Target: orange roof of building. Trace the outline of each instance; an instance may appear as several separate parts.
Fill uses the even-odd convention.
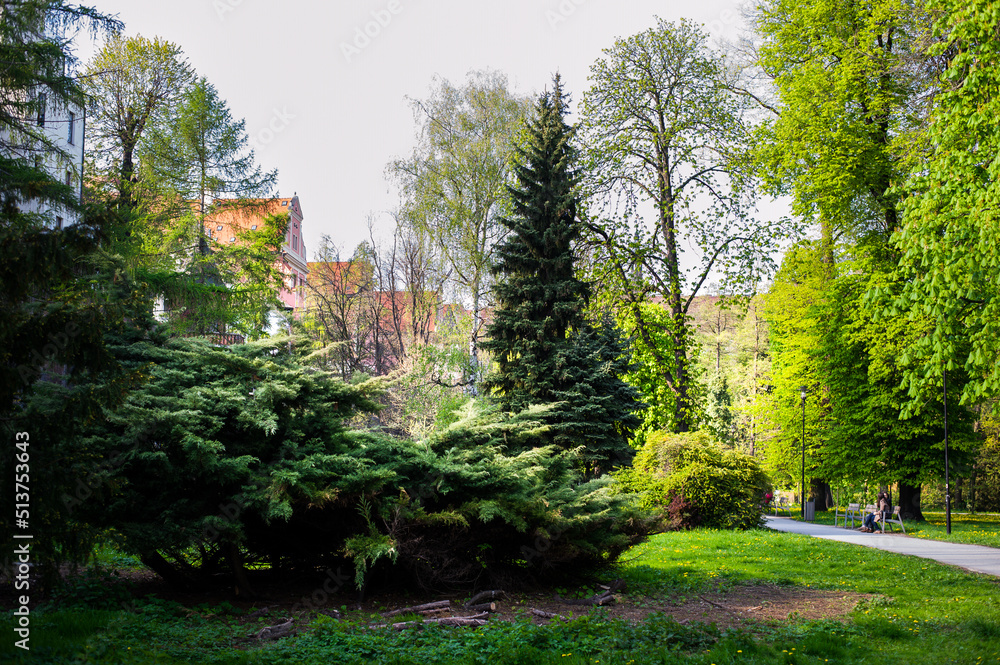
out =
[[[254,199],[240,201],[238,206],[216,201],[206,214],[204,222],[206,228],[211,232],[212,236],[222,241],[235,237],[232,232],[238,230],[242,231],[256,230],[255,226],[259,225],[263,217],[289,211],[292,199],[287,197],[280,199]]]

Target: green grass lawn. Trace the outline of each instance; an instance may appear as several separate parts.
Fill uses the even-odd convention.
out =
[[[731,585],[764,583],[875,594],[844,619],[764,621],[728,633],[711,625],[681,625],[666,616],[655,616],[638,625],[603,618],[600,613],[539,627],[527,622],[492,622],[480,630],[432,628],[402,632],[362,628],[360,622],[317,617],[298,636],[261,647],[238,641],[256,626],[241,623],[240,611],[225,604],[188,608],[155,599],[137,604],[131,611],[67,610],[32,616],[32,656],[27,659],[13,649],[10,615],[6,616],[0,663],[225,663],[242,664],[421,663],[479,663],[492,665],[508,663],[659,663],[783,665],[842,664],[919,665],[1000,663],[1000,580],[929,562],[863,547],[768,531],[736,532],[695,531],[659,535],[628,552],[617,573],[629,580],[628,596],[670,599]]]
[[[1000,548],[1000,514],[984,514],[952,513],[952,534],[947,533],[945,516],[944,512],[932,512],[924,511],[926,522],[916,522],[904,521],[906,534],[913,537],[980,545]],[[815,515],[815,523],[834,525],[835,511],[818,511]],[[796,506],[791,509],[792,518],[798,520],[801,514]],[[899,531],[898,525],[890,525],[892,529]],[[860,521],[856,521],[856,526],[860,526]],[[783,511],[779,514],[785,516]]]

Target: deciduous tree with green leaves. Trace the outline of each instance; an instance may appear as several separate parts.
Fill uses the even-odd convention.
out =
[[[815,389],[826,395],[816,419],[825,419],[828,437],[863,412],[865,442],[855,430],[855,465],[872,456],[861,449],[886,440],[876,423],[891,415],[894,445],[917,454],[911,430],[928,425],[900,420],[911,412],[891,413],[898,396],[891,383],[906,362],[911,329],[897,326],[898,311],[868,307],[883,294],[892,293],[898,282],[885,276],[900,259],[889,239],[903,224],[898,186],[919,163],[927,115],[942,62],[923,53],[923,46],[930,38],[931,15],[918,3],[890,0],[861,4],[824,2],[805,4],[774,0],[758,4],[754,17],[759,35],[758,63],[775,84],[779,101],[773,119],[763,125],[757,142],[766,182],[777,192],[791,194],[795,212],[804,222],[820,224],[820,260],[831,289],[822,288],[827,303],[816,323],[851,322],[838,331],[802,322],[803,329],[827,330],[818,340],[827,358],[849,348],[852,371],[845,374],[842,367],[819,363]],[[919,514],[919,487],[913,464],[899,464],[895,472],[900,483],[900,503]],[[851,313],[836,299],[848,296],[860,309]],[[862,297],[854,291],[861,282],[872,289]],[[850,259],[852,267],[840,269],[835,262]],[[859,270],[868,271],[866,277],[847,273]],[[845,452],[830,450],[832,460]],[[885,349],[897,349],[896,355],[885,355]],[[872,478],[884,469],[870,468]],[[849,414],[848,402],[860,411]],[[886,454],[873,455],[885,463]]]
[[[510,211],[506,187],[514,182],[512,166],[515,139],[528,112],[528,100],[511,92],[505,76],[495,72],[471,72],[463,86],[455,86],[446,80],[438,81],[428,99],[411,101],[420,131],[417,147],[410,157],[393,161],[388,170],[400,184],[403,198],[402,214],[411,226],[432,238],[444,257],[453,281],[459,285],[459,293],[471,303],[474,322],[469,346],[473,374],[466,378],[471,387],[479,378],[477,347],[482,325],[482,309],[490,303],[490,266],[495,248],[505,235],[506,227],[498,220]]]
[[[898,484],[896,501],[907,519],[922,520],[921,485],[944,476],[942,392],[925,395],[919,411],[904,409],[909,400],[904,380],[904,367],[898,359],[934,325],[930,319],[885,316],[880,302],[869,297],[871,293],[897,294],[905,286],[892,264],[886,265],[861,253],[839,264],[824,307],[816,313],[822,342],[814,352],[828,388],[828,415],[821,460],[823,477]],[[967,461],[977,444],[972,435],[971,412],[953,401],[947,413],[952,471]],[[951,375],[952,387],[958,394],[968,377],[957,371]]]
[[[87,64],[81,82],[90,99],[88,123],[87,151],[93,184],[101,188],[112,188],[107,193],[127,209],[142,205],[148,208],[152,202],[143,198],[142,168],[138,165],[150,134],[163,129],[172,119],[194,74],[179,46],[157,37],[150,39],[138,35],[130,37],[115,34]]]
[[[927,331],[929,322],[885,317],[882,302],[869,296],[873,292],[897,293],[903,287],[893,265],[867,255],[857,246],[841,248],[831,276],[822,240],[800,243],[789,251],[766,299],[765,315],[771,326],[772,390],[758,400],[758,413],[771,424],[775,436],[762,444],[771,473],[796,485],[800,474],[803,414],[797,387],[804,385],[809,389],[805,414],[806,478],[814,490],[824,491],[823,480],[851,481],[872,486],[898,484],[899,492],[894,499],[908,519],[923,519],[920,505],[921,485],[943,475],[941,393],[927,395],[920,413],[904,413],[907,397],[899,357]],[[949,414],[953,461],[960,462],[973,447],[969,410],[952,407]],[[965,379],[956,373],[952,378],[957,389]]]
[[[802,241],[787,251],[769,292],[763,298],[762,314],[769,326],[770,373],[765,377],[770,386],[759,394],[753,409],[754,415],[767,433],[758,446],[758,454],[762,455],[769,473],[780,485],[799,485],[802,445],[807,447],[807,478],[812,478],[817,463],[827,411],[824,407],[828,398],[825,392],[823,374],[815,354],[821,343],[819,316],[826,298],[827,268],[822,259],[823,254],[816,242]],[[803,413],[799,390],[802,385],[807,387],[805,419],[806,431],[803,443]]]
[[[928,130],[929,145],[925,161],[900,188],[906,221],[894,237],[895,246],[902,255],[900,269],[904,283],[890,312],[930,324],[926,331],[904,354],[911,410],[917,410],[928,395],[940,392],[944,371],[948,372],[950,393],[969,406],[1000,395],[1000,293],[995,275],[1000,274],[1000,237],[997,232],[1000,161],[1000,133],[996,121],[1000,107],[995,91],[1000,79],[1000,41],[996,34],[996,13],[1000,8],[996,2],[965,3],[937,0],[927,6],[940,17],[934,32],[940,40],[930,48],[929,57],[948,58]],[[969,380],[960,390],[950,382],[956,373],[966,374]]]
[[[751,141],[745,99],[733,92],[731,76],[721,55],[709,48],[706,34],[689,20],[675,24],[660,20],[654,28],[618,41],[591,67],[591,87],[584,96],[582,116],[588,192],[605,204],[604,218],[589,225],[594,256],[590,261],[598,288],[609,305],[626,308],[633,321],[637,344],[644,346],[656,361],[661,380],[669,387],[670,427],[684,432],[692,428],[698,419],[693,387],[688,309],[713,270],[723,272],[735,291],[751,290],[768,262],[768,251],[780,234],[774,225],[752,219],[753,190],[746,150]],[[643,304],[657,298],[671,315],[665,331],[671,342],[666,348],[653,342],[660,324],[648,318]],[[688,270],[682,260],[685,241],[696,249],[696,267]]]
[[[756,142],[765,182],[777,193],[792,195],[794,213],[804,220],[820,224],[825,262],[832,267],[836,242],[870,240],[883,246],[900,223],[897,194],[891,186],[906,175],[908,154],[918,136],[926,110],[920,95],[928,91],[936,63],[919,57],[919,46],[926,37],[930,22],[920,6],[906,0],[880,0],[874,3],[798,2],[791,0],[768,0],[755,6],[754,19],[760,40],[757,63],[776,86],[779,103],[772,118],[760,127]]]

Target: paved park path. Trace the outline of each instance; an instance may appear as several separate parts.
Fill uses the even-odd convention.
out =
[[[830,540],[876,548],[896,553],[926,558],[978,572],[1000,577],[1000,549],[976,545],[960,544],[904,536],[900,533],[894,534],[865,533],[849,529],[798,521],[785,517],[766,516],[768,527],[779,531],[807,535]]]

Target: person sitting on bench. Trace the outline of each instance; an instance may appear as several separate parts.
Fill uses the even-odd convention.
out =
[[[881,490],[877,496],[876,511],[868,514],[864,519],[863,526],[858,530],[868,533],[876,532],[876,523],[884,520],[885,516],[890,509],[888,498],[888,493]]]

